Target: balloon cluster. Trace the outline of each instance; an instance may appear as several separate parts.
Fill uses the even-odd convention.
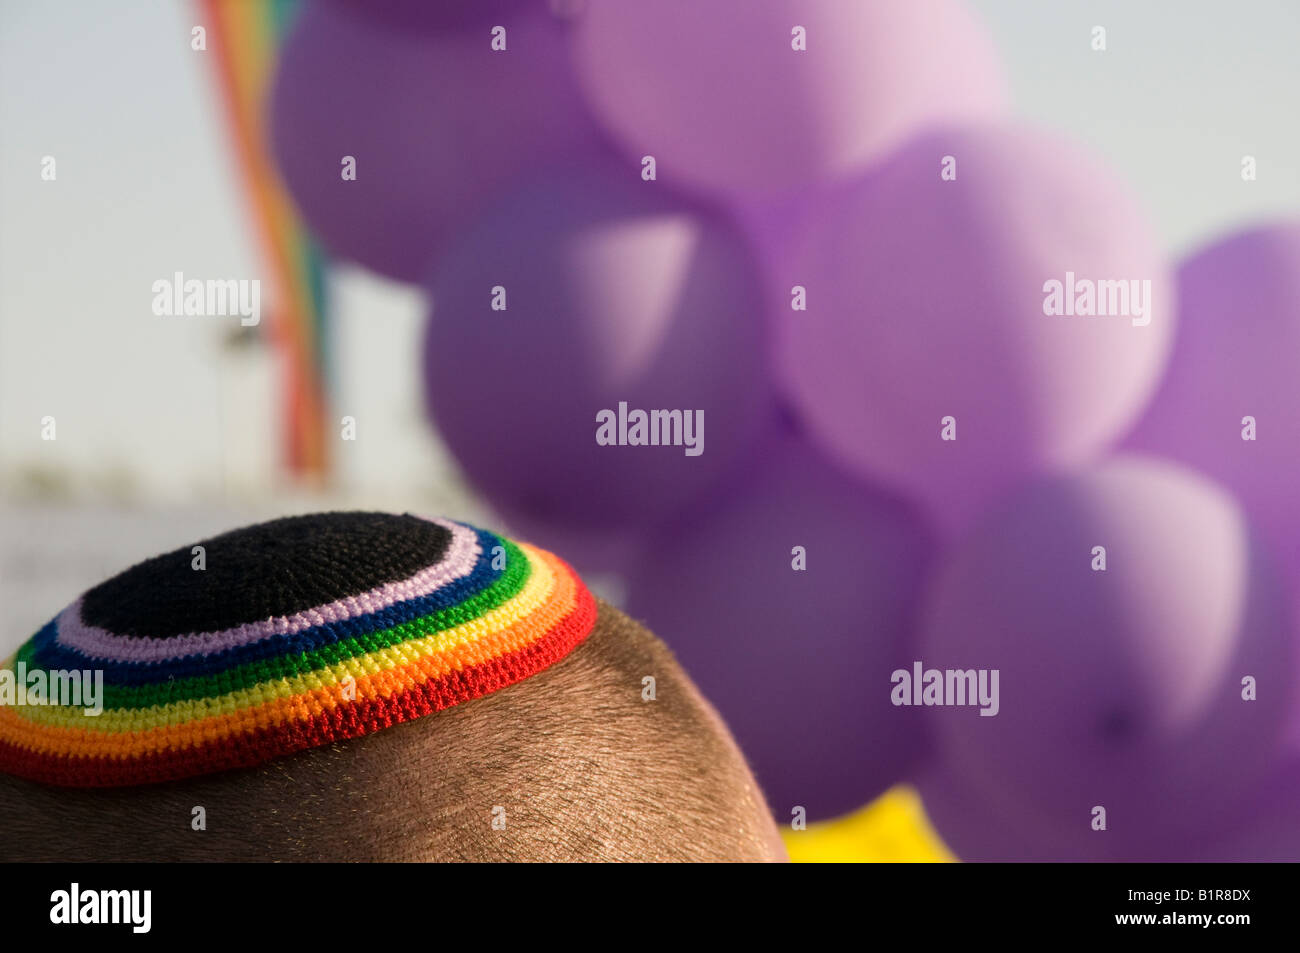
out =
[[[286,43],[270,107],[275,158],[304,216],[335,254],[426,289],[432,304],[423,362],[428,412],[471,481],[514,527],[589,569],[620,569],[629,584],[628,608],[667,640],[737,733],[779,817],[833,815],[859,806],[899,780],[916,780],[939,830],[963,859],[1166,859],[1296,853],[1300,762],[1295,725],[1300,534],[1300,224],[1259,227],[1170,268],[1135,198],[1107,167],[1071,141],[1013,120],[991,41],[958,0],[847,4],[839,0],[586,0],[582,3],[318,0],[305,9]]]

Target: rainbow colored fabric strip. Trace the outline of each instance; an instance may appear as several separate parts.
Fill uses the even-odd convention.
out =
[[[597,618],[594,598],[568,564],[544,550],[459,523],[434,520],[451,531],[451,542],[439,561],[408,578],[305,611],[227,629],[156,639],[119,635],[83,622],[79,599],[39,631],[0,668],[0,682],[22,689],[42,681],[53,687],[56,672],[103,672],[100,714],[70,704],[16,703],[12,692],[0,694],[0,771],[56,786],[99,787],[154,783],[260,764],[272,758],[343,739],[354,738],[455,705],[516,683],[560,660],[588,636]]]
[[[301,222],[275,169],[266,140],[265,105],[273,75],[278,48],[299,4],[298,0],[268,0],[259,3],[236,0],[199,0],[200,22],[207,28],[218,86],[227,119],[230,147],[238,163],[265,265],[276,285],[278,306],[269,323],[271,342],[283,360],[286,464],[293,473],[308,477],[330,472],[328,432],[331,378],[330,313],[325,293],[325,255]]]

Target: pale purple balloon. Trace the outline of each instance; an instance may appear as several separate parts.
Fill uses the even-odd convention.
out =
[[[1004,114],[1006,104],[1005,83],[991,39],[963,4],[945,0],[909,0],[905,3],[845,2],[841,0],[660,0],[652,3],[588,0],[575,35],[575,59],[585,92],[602,120],[623,144],[630,160],[655,155],[658,175],[683,185],[749,198],[778,194],[838,178],[877,160],[908,135],[930,123]],[[806,51],[794,50],[796,26],[806,30]]]
[[[839,471],[800,437],[779,432],[760,447],[733,482],[654,537],[643,563],[629,573],[628,610],[664,639],[731,728],[754,769],[778,819],[789,819],[794,808],[803,807],[811,818],[824,818],[859,808],[902,778],[928,754],[923,712],[890,705],[890,673],[911,661],[914,610],[931,550],[929,534],[914,509]],[[806,569],[795,569],[801,546]]]
[[[1290,609],[1266,548],[1258,544],[1241,510],[1223,489],[1191,471],[1154,458],[1121,457],[1076,475],[1037,482],[990,515],[948,556],[928,594],[920,657],[926,669],[998,672],[998,714],[983,717],[976,706],[924,706],[939,738],[939,757],[976,803],[993,805],[1021,831],[1027,850],[1049,845],[1069,859],[1162,859],[1207,837],[1207,821],[1243,796],[1279,763],[1289,714],[1296,700],[1296,651]],[[1094,806],[1106,808],[1107,831],[1090,829]],[[1246,677],[1255,679],[1257,699],[1242,699]],[[1098,547],[1105,547],[1105,570],[1096,570]]]
[[[685,203],[657,184],[644,182],[615,163],[596,163],[578,172],[538,180],[505,201],[471,230],[442,259],[428,287],[434,300],[425,353],[427,403],[438,428],[475,486],[504,512],[582,532],[647,526],[688,502],[718,479],[758,434],[771,406],[758,277],[749,248],[730,222],[705,208]],[[639,438],[661,443],[636,446],[638,413],[650,418]],[[503,289],[505,310],[493,310],[494,288]],[[602,427],[604,413],[612,414],[612,427]]]
[[[777,277],[787,293],[776,316],[781,380],[818,439],[856,471],[920,496],[949,530],[964,527],[987,502],[1026,477],[1083,463],[1131,424],[1156,386],[1170,347],[1174,318],[1172,285],[1158,243],[1127,189],[1090,156],[1054,134],[1003,124],[935,130],[909,143],[873,173],[818,198]],[[1068,284],[1078,293],[1082,281],[1150,281],[1150,295],[1128,299],[1129,315],[1049,315],[1051,281]],[[807,311],[792,310],[792,286],[806,287]],[[1105,295],[1107,310],[1124,309],[1117,285],[1115,299]],[[955,167],[955,181],[940,175]]]
[[[1286,566],[1294,591],[1300,588],[1300,221],[1254,228],[1206,248],[1183,262],[1178,273],[1180,310],[1179,325],[1169,369],[1152,403],[1125,442],[1129,448],[1160,454],[1198,468],[1233,491]],[[1255,441],[1243,440],[1247,416],[1255,418]]]
[[[493,52],[488,28],[442,32],[394,31],[329,4],[307,5],[291,29],[281,53],[270,101],[270,136],[275,160],[303,217],[332,253],[402,281],[423,281],[433,258],[456,232],[525,177],[604,147],[602,136],[582,104],[570,74],[563,27],[544,11],[508,18],[505,52]],[[345,155],[356,158],[356,180],[343,180]]]

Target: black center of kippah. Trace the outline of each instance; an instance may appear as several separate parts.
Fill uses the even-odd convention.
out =
[[[195,544],[204,547],[205,569],[196,570],[191,546],[140,563],[86,592],[81,613],[84,621],[117,634],[161,638],[197,632],[217,631],[277,616],[292,614],[401,580],[442,559],[452,538],[449,529],[409,515],[351,512],[288,517],[232,531]]]

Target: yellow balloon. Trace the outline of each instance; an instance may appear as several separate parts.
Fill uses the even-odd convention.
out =
[[[914,789],[901,786],[887,792],[871,804],[854,813],[834,820],[812,823],[804,830],[783,830],[783,838],[792,862],[953,862],[958,860],[945,846],[926,818],[921,801]]]

